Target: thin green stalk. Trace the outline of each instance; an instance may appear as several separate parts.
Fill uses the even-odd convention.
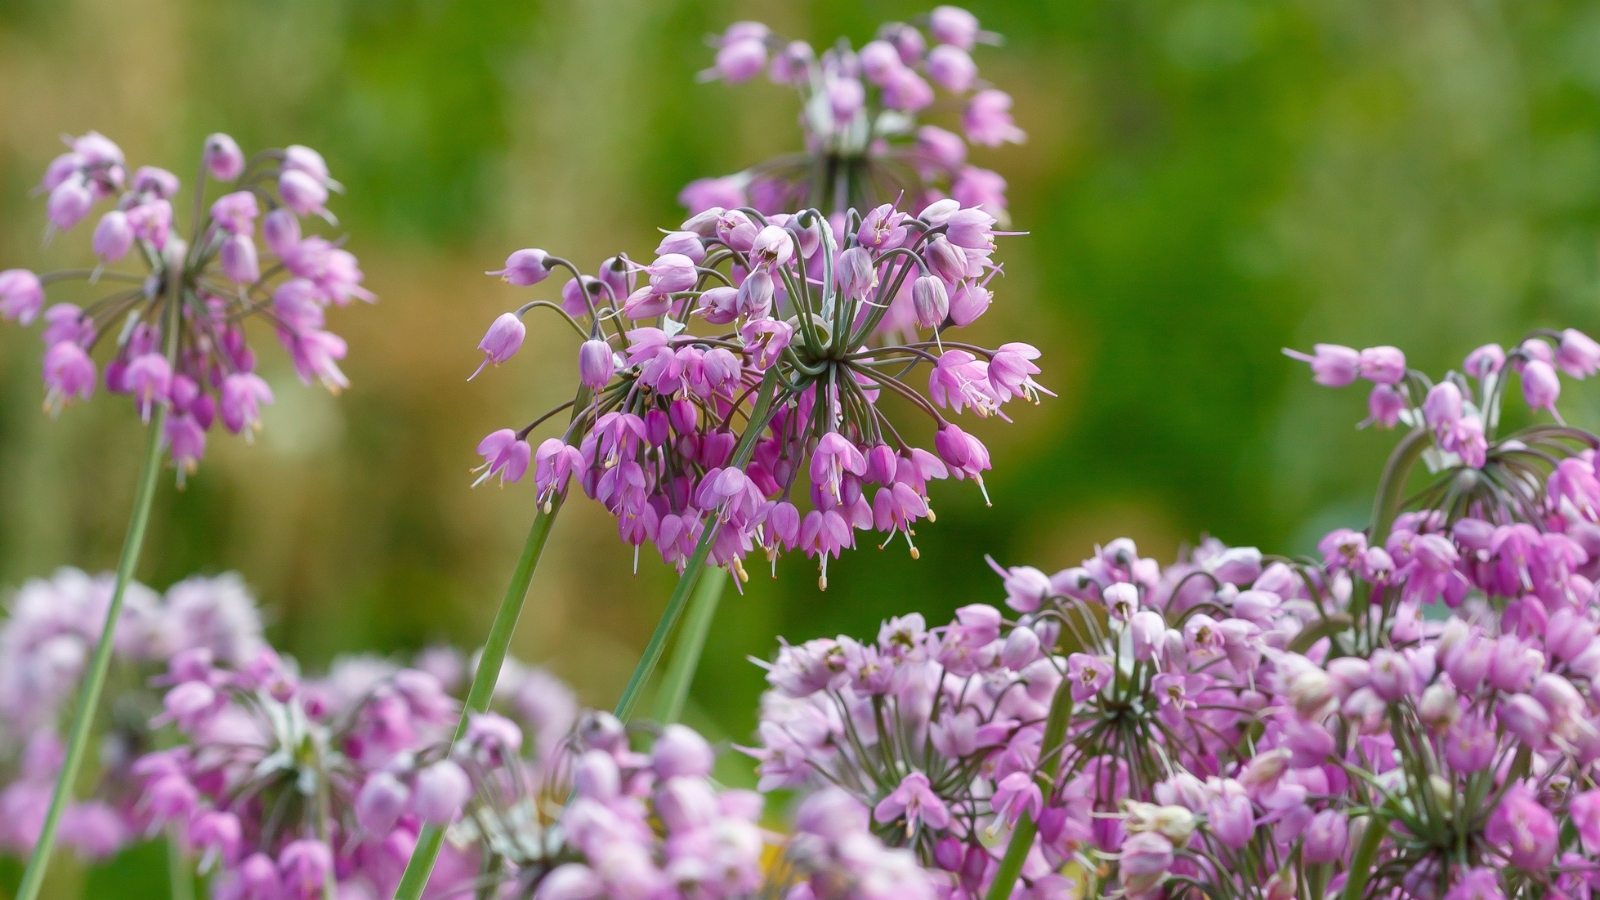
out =
[[[167,862],[172,900],[194,900],[194,878],[175,830],[169,829],[166,841],[167,847]]]
[[[1054,696],[1047,720],[1040,752],[1040,770],[1035,780],[1041,791],[1046,793],[1052,789],[1054,783],[1045,776],[1046,767],[1059,766],[1059,754],[1073,710],[1069,680],[1063,677]],[[1025,861],[1032,848],[1038,825],[1034,817],[1024,812],[1014,828],[1011,839],[987,896],[988,900],[1005,900],[1010,897]]]
[[[1372,546],[1383,546],[1398,515],[1408,477],[1414,464],[1431,444],[1430,432],[1425,428],[1417,428],[1411,432],[1395,447],[1386,463],[1380,482],[1379,491],[1375,499],[1371,529],[1368,540]]]
[[[138,561],[153,502],[162,456],[161,439],[167,412],[165,405],[159,405],[148,427],[146,460],[136,491],[132,515],[119,560],[113,592],[99,640],[80,692],[63,763],[38,840],[28,862],[16,896],[17,900],[37,900],[55,844],[61,817],[70,799],[89,744],[96,711],[110,667],[115,629],[120,617],[126,590]]]
[[[728,571],[719,567],[710,567],[704,572],[691,602],[685,623],[674,650],[674,655],[657,695],[654,719],[663,724],[675,723],[680,718],[720,599],[729,577]]]
[[[677,584],[641,658],[630,678],[614,711],[617,718],[626,721],[630,718],[644,688],[657,666],[672,633],[688,602],[690,595],[706,568],[705,564],[720,525],[720,520],[713,519],[706,526]],[[773,366],[764,377],[744,433],[729,465],[742,466],[749,461],[756,440],[771,418],[773,401],[779,376],[777,368]],[[688,660],[687,678],[692,678],[694,665],[698,663],[698,651],[692,660]]]
[[[1359,900],[1364,896],[1367,882],[1371,874],[1373,860],[1387,832],[1388,821],[1381,813],[1370,816],[1361,841],[1347,871],[1347,879],[1343,894],[1344,900]]]
[[[713,520],[705,529],[688,562],[684,573],[680,578],[654,631],[614,710],[615,717],[625,722],[630,719],[643,691],[660,660],[666,644],[683,613],[693,589],[707,568],[706,563],[720,523]],[[692,678],[692,667],[688,674]]]
[[[485,712],[489,705],[536,568],[565,495],[565,490],[554,493],[548,511],[541,508],[536,514],[510,583],[492,625],[459,720],[451,741],[452,745],[463,737],[473,714]],[[395,896],[399,900],[419,900],[442,846],[445,829],[429,824],[422,829]]]

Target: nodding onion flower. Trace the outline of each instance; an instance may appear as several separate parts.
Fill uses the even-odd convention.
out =
[[[650,541],[680,572],[703,537],[710,542],[709,559],[746,580],[742,559],[758,548],[774,563],[781,552],[797,550],[818,559],[825,588],[828,559],[855,545],[856,531],[877,530],[886,545],[901,535],[915,558],[915,523],[932,515],[927,484],[941,478],[971,479],[982,489],[989,451],[951,419],[962,411],[1005,419],[1006,402],[1050,393],[1036,382],[1038,350],[1019,342],[990,349],[951,340],[950,331],[973,322],[992,302],[987,285],[996,272],[994,218],[984,211],[945,199],[912,216],[885,205],[844,217],[841,230],[816,210],[767,216],[751,208],[705,210],[665,236],[649,266],[614,256],[593,277],[540,250],[519,250],[496,273],[515,286],[535,285],[559,268],[571,273],[558,302],[536,300],[495,320],[480,346],[487,362],[502,363],[521,346],[522,316],[536,307],[554,311],[580,336],[578,396],[520,429],[499,429],[481,442],[481,478],[516,482],[532,467],[538,500],[547,507],[572,477],[617,517],[622,538],[636,547]],[[916,445],[917,431],[893,419],[879,399],[887,394],[927,417],[934,431],[932,451]],[[876,337],[895,298],[905,296],[917,312],[897,343]],[[562,434],[532,446],[528,437],[543,421],[570,408],[572,420]],[[912,380],[918,368],[928,371],[926,392]]]
[[[1011,97],[981,80],[970,52],[977,42],[999,44],[1000,36],[979,30],[976,18],[958,7],[939,6],[920,25],[885,22],[873,40],[856,50],[844,39],[819,55],[808,43],[783,39],[760,22],[736,22],[713,40],[717,50],[715,65],[701,77],[742,83],[766,69],[772,82],[798,92],[805,151],[776,157],[733,175],[700,179],[687,186],[678,198],[693,214],[714,207],[734,208],[748,205],[769,214],[815,207],[834,215],[904,198],[917,210],[946,197],[983,209],[1002,220],[1006,219],[1006,181],[997,173],[968,163],[968,142],[992,147],[1025,140],[1011,117]],[[918,124],[919,116],[943,111],[961,134],[933,124]]]
[[[97,223],[91,240],[95,266],[38,275],[22,268],[0,271],[0,316],[27,324],[43,318],[45,405],[50,414],[93,395],[97,380],[96,350],[108,347],[103,380],[109,391],[130,395],[147,424],[157,406],[169,408],[161,436],[182,481],[204,455],[207,433],[218,418],[229,431],[251,437],[260,427],[260,408],[273,401],[273,392],[256,372],[256,357],[246,338],[243,321],[255,315],[271,323],[303,382],[318,380],[334,392],[349,384],[337,364],[346,354],[346,342],[325,328],[325,307],[372,299],[354,256],[326,237],[302,235],[300,217],[315,215],[334,222],[325,206],[330,190],[341,190],[320,154],[304,146],[264,151],[247,161],[232,137],[212,134],[204,143],[189,232],[181,237],[174,217],[180,180],[169,171],[145,165],[128,175],[122,150],[104,136],[94,132],[68,141],[69,150],[51,162],[40,188],[48,193],[49,234],[71,230],[102,201],[114,202]],[[112,283],[118,289],[83,306],[65,302],[45,307],[45,286],[70,279]],[[206,176],[226,184],[227,192],[205,205]],[[265,258],[254,240],[259,217],[266,246]],[[131,257],[144,271],[114,268]]]

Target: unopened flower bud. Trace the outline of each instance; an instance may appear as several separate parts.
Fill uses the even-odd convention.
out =
[[[950,304],[945,282],[936,276],[925,275],[919,277],[914,281],[912,295],[913,307],[918,325],[926,329],[938,328],[949,314]]]
[[[682,776],[693,777],[702,777],[710,773],[714,760],[712,748],[697,732],[685,726],[676,724],[667,726],[653,748],[651,760],[658,777],[669,778]]]
[[[224,181],[234,180],[242,174],[245,163],[244,155],[236,141],[227,134],[215,133],[206,138],[203,149],[203,162],[208,172],[213,178]]]
[[[1418,716],[1425,724],[1437,730],[1447,729],[1460,719],[1461,713],[1456,690],[1447,682],[1441,681],[1431,685],[1424,690],[1418,704]]]
[[[412,808],[419,818],[431,824],[448,825],[472,794],[472,785],[465,771],[456,763],[447,759],[428,766],[417,773],[415,790],[412,799]]]
[[[608,342],[598,339],[591,339],[584,342],[580,348],[578,365],[581,382],[592,390],[599,391],[609,383],[615,371],[615,357]]]
[[[544,280],[551,272],[546,263],[547,255],[542,249],[530,248],[516,251],[507,258],[504,269],[485,273],[492,275],[500,275],[503,281],[514,286],[530,286]]]
[[[92,240],[92,251],[105,263],[114,263],[123,258],[131,247],[134,239],[133,231],[125,213],[120,210],[113,210],[106,213],[97,224]]]

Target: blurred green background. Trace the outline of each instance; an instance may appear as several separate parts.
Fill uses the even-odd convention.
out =
[[[971,5],[1008,43],[975,54],[983,75],[1013,94],[1027,144],[974,154],[1009,179],[1016,236],[1001,247],[1007,275],[977,337],[1037,343],[1055,400],[973,428],[993,448],[992,509],[967,482],[935,486],[939,522],[919,529],[921,561],[866,545],[833,567],[825,594],[803,558],[723,602],[693,694],[690,720],[719,737],[748,740],[762,678],[745,656],[770,656],[777,638],[873,632],[881,617],[916,609],[937,620],[959,605],[1000,596],[982,555],[1055,571],[1124,533],[1162,559],[1205,533],[1275,551],[1306,549],[1325,528],[1361,519],[1390,437],[1351,428],[1365,413],[1363,392],[1318,390],[1278,349],[1320,341],[1402,345],[1415,364],[1441,371],[1484,340],[1516,341],[1529,325],[1595,327],[1600,175],[1600,3],[1553,0],[1018,0]],[[842,33],[860,46],[880,21],[924,13],[923,3],[397,0],[0,0],[0,265],[47,269],[87,257],[87,225],[41,253],[43,199],[28,196],[63,133],[98,129],[122,143],[132,164],[162,164],[191,182],[202,136],[227,130],[249,150],[298,142],[319,148],[349,192],[333,204],[381,302],[333,313],[330,326],[349,339],[351,390],[339,397],[299,386],[267,334],[257,341],[278,400],[255,447],[220,434],[187,490],[163,489],[139,578],[160,588],[192,572],[242,571],[271,612],[273,640],[314,669],[340,652],[401,652],[440,640],[470,647],[484,634],[534,511],[532,486],[468,489],[478,438],[571,395],[574,345],[547,324],[513,362],[468,384],[484,326],[527,296],[481,274],[518,246],[543,246],[591,266],[620,249],[647,255],[657,227],[681,220],[674,195],[692,177],[730,172],[799,143],[793,97],[762,80],[739,87],[694,81],[711,56],[701,38],[742,17],[824,45]],[[0,327],[0,582],[11,585],[64,564],[110,569],[121,542],[143,439],[130,403],[102,395],[52,421],[40,413],[38,330]],[[598,706],[613,703],[670,590],[671,574],[648,552],[637,576],[608,516],[583,500],[569,505],[539,573],[513,651],[555,669]]]

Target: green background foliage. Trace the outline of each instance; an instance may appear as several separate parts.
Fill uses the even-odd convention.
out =
[[[1560,0],[1007,0],[972,4],[985,26],[1008,36],[1004,47],[976,52],[982,75],[1013,94],[1028,143],[973,155],[1010,180],[1015,236],[1002,243],[1006,275],[975,339],[1035,342],[1056,398],[972,429],[993,448],[992,509],[968,482],[934,488],[938,522],[917,529],[921,560],[865,545],[832,567],[823,593],[807,560],[789,559],[723,603],[691,701],[689,721],[724,739],[749,740],[762,674],[745,656],[770,657],[778,635],[873,634],[881,617],[917,609],[936,622],[958,606],[1000,596],[983,555],[1055,571],[1124,533],[1166,560],[1205,533],[1278,552],[1307,550],[1327,527],[1360,522],[1390,437],[1351,428],[1365,413],[1361,392],[1318,390],[1278,349],[1321,341],[1402,345],[1414,363],[1440,372],[1484,340],[1516,341],[1528,326],[1596,327],[1600,106],[1600,3]],[[40,251],[44,202],[28,195],[62,134],[98,129],[122,143],[132,163],[163,164],[191,182],[202,136],[224,129],[248,149],[298,142],[319,148],[349,192],[333,204],[381,302],[334,313],[329,326],[349,338],[351,389],[338,398],[298,386],[268,332],[255,335],[278,400],[255,447],[217,433],[198,478],[161,494],[140,579],[161,588],[191,572],[242,571],[270,612],[273,641],[314,670],[340,652],[400,653],[442,640],[469,647],[483,636],[532,514],[532,487],[467,489],[477,439],[571,396],[575,346],[546,321],[515,360],[467,385],[485,324],[527,296],[480,274],[520,246],[543,246],[591,266],[618,250],[647,255],[656,229],[681,219],[674,195],[690,178],[732,171],[798,144],[794,99],[763,80],[736,87],[694,79],[712,56],[701,39],[736,18],[761,18],[789,37],[865,42],[878,22],[925,12],[917,3],[404,0],[6,0],[0,17],[0,266],[57,267],[87,255],[87,226]],[[131,403],[102,396],[51,421],[41,414],[37,331],[0,327],[0,582],[12,585],[68,564],[99,571],[115,564],[142,442]],[[597,706],[613,702],[671,587],[671,573],[646,551],[637,569],[604,512],[581,500],[560,521],[512,651],[567,676]],[[1594,398],[1572,390],[1564,406],[1581,419]]]

